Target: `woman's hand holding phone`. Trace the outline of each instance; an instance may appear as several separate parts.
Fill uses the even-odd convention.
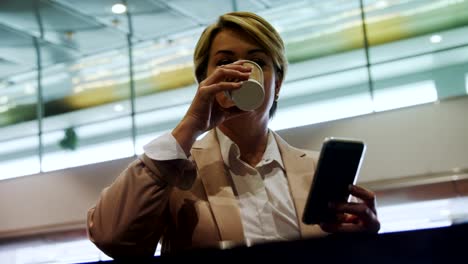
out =
[[[331,233],[354,232],[358,232],[377,233],[380,229],[380,223],[377,217],[376,202],[376,197],[374,193],[362,187],[355,185],[350,185],[349,188],[350,194],[361,201],[355,202],[336,203],[328,205],[330,213],[336,215],[335,219],[329,222],[324,222],[319,225],[325,231]]]
[[[324,231],[332,233],[345,232],[360,232],[377,233],[380,228],[380,223],[377,217],[376,202],[376,197],[374,193],[361,187],[355,185],[364,156],[366,148],[366,144],[361,140],[341,138],[326,138],[323,144],[314,174],[314,178],[311,186],[305,207],[302,221],[306,224],[319,224]],[[350,201],[355,197],[355,201]]]

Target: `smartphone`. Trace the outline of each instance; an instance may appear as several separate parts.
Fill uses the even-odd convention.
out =
[[[304,210],[302,221],[306,224],[320,224],[318,223],[333,221],[336,215],[330,214],[328,206],[330,202],[345,202],[349,200],[349,193],[348,186],[355,183],[358,177],[360,167],[364,157],[366,146],[363,141],[354,139],[338,138],[331,137],[324,140],[308,196]]]

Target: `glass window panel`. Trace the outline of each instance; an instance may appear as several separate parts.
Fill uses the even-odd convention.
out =
[[[360,115],[371,113],[373,108],[367,81],[367,72],[366,68],[361,68],[350,71],[342,72],[308,79],[295,82],[286,83],[282,88],[278,105],[278,109],[276,114],[269,125],[271,129],[278,130],[301,126],[333,120]]]
[[[292,1],[288,4],[267,10],[260,13],[262,15],[273,24],[283,37],[286,48],[286,53],[290,63],[294,64],[299,62],[310,61],[303,66],[309,71],[309,76],[342,70],[366,65],[365,55],[363,50],[364,42],[361,19],[359,1],[335,1]],[[290,74],[294,74],[292,69]]]
[[[279,130],[302,126],[329,121],[350,117],[372,113],[372,102],[369,94],[364,92],[359,94],[354,95],[342,96],[335,99],[322,100],[314,103],[304,104],[294,106],[282,109],[279,109],[269,126],[272,130]]]
[[[193,65],[192,58],[195,42],[195,38],[200,34],[199,29],[185,34],[174,35],[167,38],[171,41],[149,41],[133,45],[134,74],[135,88],[137,97],[135,103],[135,110],[137,114],[135,117],[135,122],[137,131],[136,146],[136,153],[139,154],[143,153],[143,146],[158,136],[165,132],[172,130],[184,115],[195,94],[197,87],[193,73]]]
[[[129,101],[130,93],[128,59],[127,49],[121,49],[82,58],[78,60],[60,64],[44,69],[43,74],[43,87],[44,109],[45,117],[43,121],[43,127],[44,131],[48,131],[67,128],[104,120],[108,120],[129,114],[131,110]]]
[[[117,159],[132,156],[134,152],[132,139],[131,118],[129,117],[120,118],[77,127],[63,131],[52,131],[43,134],[44,153],[43,158],[43,171],[48,171],[94,163]]]
[[[153,110],[182,105],[189,104],[192,100],[196,92],[197,87],[195,84],[190,86],[164,91],[149,95],[140,97],[137,98],[135,107],[137,113],[142,112],[147,112]]]
[[[435,82],[430,80],[420,82],[407,84],[396,87],[388,87],[384,89],[375,90],[373,99],[374,107],[374,111],[382,111],[410,106],[432,102],[437,101],[437,91],[435,86]]]
[[[179,122],[185,114],[190,104],[181,105],[163,108],[153,111],[142,113],[135,116],[135,120],[137,129],[136,149],[136,153],[143,153],[143,146],[158,136],[164,133],[172,130]]]
[[[43,41],[39,41],[39,45],[41,50],[41,63],[42,67],[44,67],[67,61],[73,61],[78,57],[78,53],[74,50],[66,46],[63,46]]]
[[[2,40],[0,43],[0,80],[12,76],[12,74],[17,74],[31,70],[36,69],[36,54],[34,46],[33,38],[23,33],[0,24],[0,37]],[[1,82],[0,87],[2,87]]]
[[[26,137],[34,134],[38,135],[38,124],[37,120],[32,120],[34,121],[23,122],[16,124],[10,125],[3,127],[0,128],[0,141],[5,141],[20,138],[25,136]]]
[[[342,89],[346,90],[347,87],[359,86],[364,85],[367,87],[368,79],[367,69],[363,68],[360,68],[351,70],[323,75],[305,79],[296,81],[287,81],[282,87],[280,93],[280,100],[283,101],[287,99],[292,99],[296,98],[298,99],[305,96],[309,96],[313,94],[317,94],[324,91],[338,89]],[[307,69],[303,69],[303,71],[307,71]]]
[[[368,78],[366,70],[362,66],[367,65],[363,48],[364,43],[359,6],[359,1],[324,1],[320,2],[304,1],[292,1],[275,7],[260,13],[275,26],[284,39],[288,58],[290,63],[288,72],[280,94],[280,100],[277,114],[273,120],[270,127],[274,129],[283,129],[373,112],[368,90]],[[339,111],[339,109],[350,108],[342,106],[347,106],[356,111]],[[308,114],[313,112],[328,113],[329,115],[320,115]]]
[[[38,140],[34,138],[35,135],[33,136],[17,138],[14,138],[7,141],[3,141],[2,143],[2,147],[0,151],[0,154],[5,155],[9,155],[15,157],[19,157],[22,155],[14,153],[16,152],[29,153],[33,153],[37,152],[37,144]]]
[[[24,136],[20,138],[7,140],[8,141],[0,141],[0,167],[1,169],[0,180],[38,173],[40,170],[38,150],[39,143],[39,139],[37,135],[31,136]]]
[[[333,72],[345,70],[350,70],[356,68],[360,68],[366,64],[364,55],[362,50],[354,50],[356,51],[344,52],[339,54],[331,55],[326,56],[309,60],[303,61],[289,65],[289,68],[286,77],[286,81],[290,81],[299,80]]]
[[[374,86],[376,90],[387,87],[397,87],[409,83],[415,83],[427,80],[434,80],[438,99],[442,99],[466,94],[465,75],[468,70],[468,47],[464,47],[431,53],[420,56],[410,57],[404,59],[372,65],[371,72],[374,82]]]
[[[37,133],[38,126],[36,122],[37,114],[37,71],[33,71],[28,73],[13,76],[6,79],[0,84],[0,141],[10,138],[25,135],[30,135],[33,133]]]
[[[15,27],[6,26],[2,23],[12,21],[4,21],[10,19],[11,11],[20,7],[24,8],[29,4],[25,3],[17,3],[15,4],[10,1],[9,3],[0,2],[0,40],[0,86],[0,166],[2,173],[0,180],[26,175],[38,173],[40,169],[38,151],[39,145],[37,115],[37,85],[36,54],[32,37],[20,31]],[[32,14],[26,11],[19,16],[27,17]]]
[[[468,95],[468,74],[466,74],[465,77],[465,86],[466,92]]]
[[[30,70],[30,66],[24,65],[2,58],[0,58],[0,79],[22,72],[29,70]]]
[[[408,1],[385,1],[365,0],[366,19],[368,40],[371,47],[370,51],[370,59],[372,63],[386,61],[398,58],[403,58],[442,49],[468,44],[468,39],[460,36],[467,36],[468,24],[468,1],[447,1],[443,0],[429,1],[410,0]]]
[[[468,201],[468,197],[460,197],[452,199],[432,200],[420,202],[399,204],[383,206],[378,208],[380,222],[382,223],[380,233],[384,233],[400,231],[438,227],[451,225],[454,222],[466,222],[468,219],[468,211],[466,204]]]
[[[28,73],[14,76],[7,78],[0,86],[0,166],[2,173],[0,180],[9,178],[38,173],[40,169],[39,160],[39,145],[37,115],[37,82],[36,80],[37,74],[36,70]]]
[[[53,61],[51,65],[43,69],[42,81],[44,105],[43,134],[43,152],[42,167],[43,171],[49,171],[112,160],[134,155],[132,136],[132,121],[130,117],[131,109],[130,99],[129,64],[126,35],[122,32],[106,27],[97,20],[77,10],[57,2],[44,2],[41,6],[41,14],[46,16],[45,37],[50,43],[58,43],[66,53],[48,52],[45,48],[41,49],[47,56],[43,56],[43,65],[48,65],[46,60]],[[86,55],[85,57],[69,56],[69,54]],[[98,51],[102,53],[93,54]],[[64,20],[64,16],[69,18]]]
[[[133,55],[134,75],[136,96],[135,111],[138,112],[190,102],[194,94],[195,80],[193,73],[193,64],[192,59],[196,38],[200,32],[196,31],[185,35],[173,36],[169,36],[170,41],[149,41],[133,45]],[[183,89],[179,88],[186,87]]]

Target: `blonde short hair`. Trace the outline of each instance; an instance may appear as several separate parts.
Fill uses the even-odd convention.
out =
[[[208,26],[201,35],[195,49],[194,56],[195,76],[198,82],[200,82],[206,78],[206,74],[209,57],[209,53],[213,39],[221,30],[226,28],[242,30],[262,47],[265,49],[266,53],[272,57],[276,71],[279,75],[280,80],[283,80],[287,67],[287,60],[285,54],[284,44],[279,34],[270,23],[261,17],[251,12],[231,12],[220,16],[217,22]]]

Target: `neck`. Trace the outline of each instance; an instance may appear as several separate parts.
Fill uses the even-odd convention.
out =
[[[255,166],[262,158],[267,146],[268,140],[268,130],[267,126],[250,126],[248,129],[246,126],[238,125],[231,125],[228,121],[219,126],[219,129],[235,143],[239,148],[241,154],[240,159],[252,166]]]

